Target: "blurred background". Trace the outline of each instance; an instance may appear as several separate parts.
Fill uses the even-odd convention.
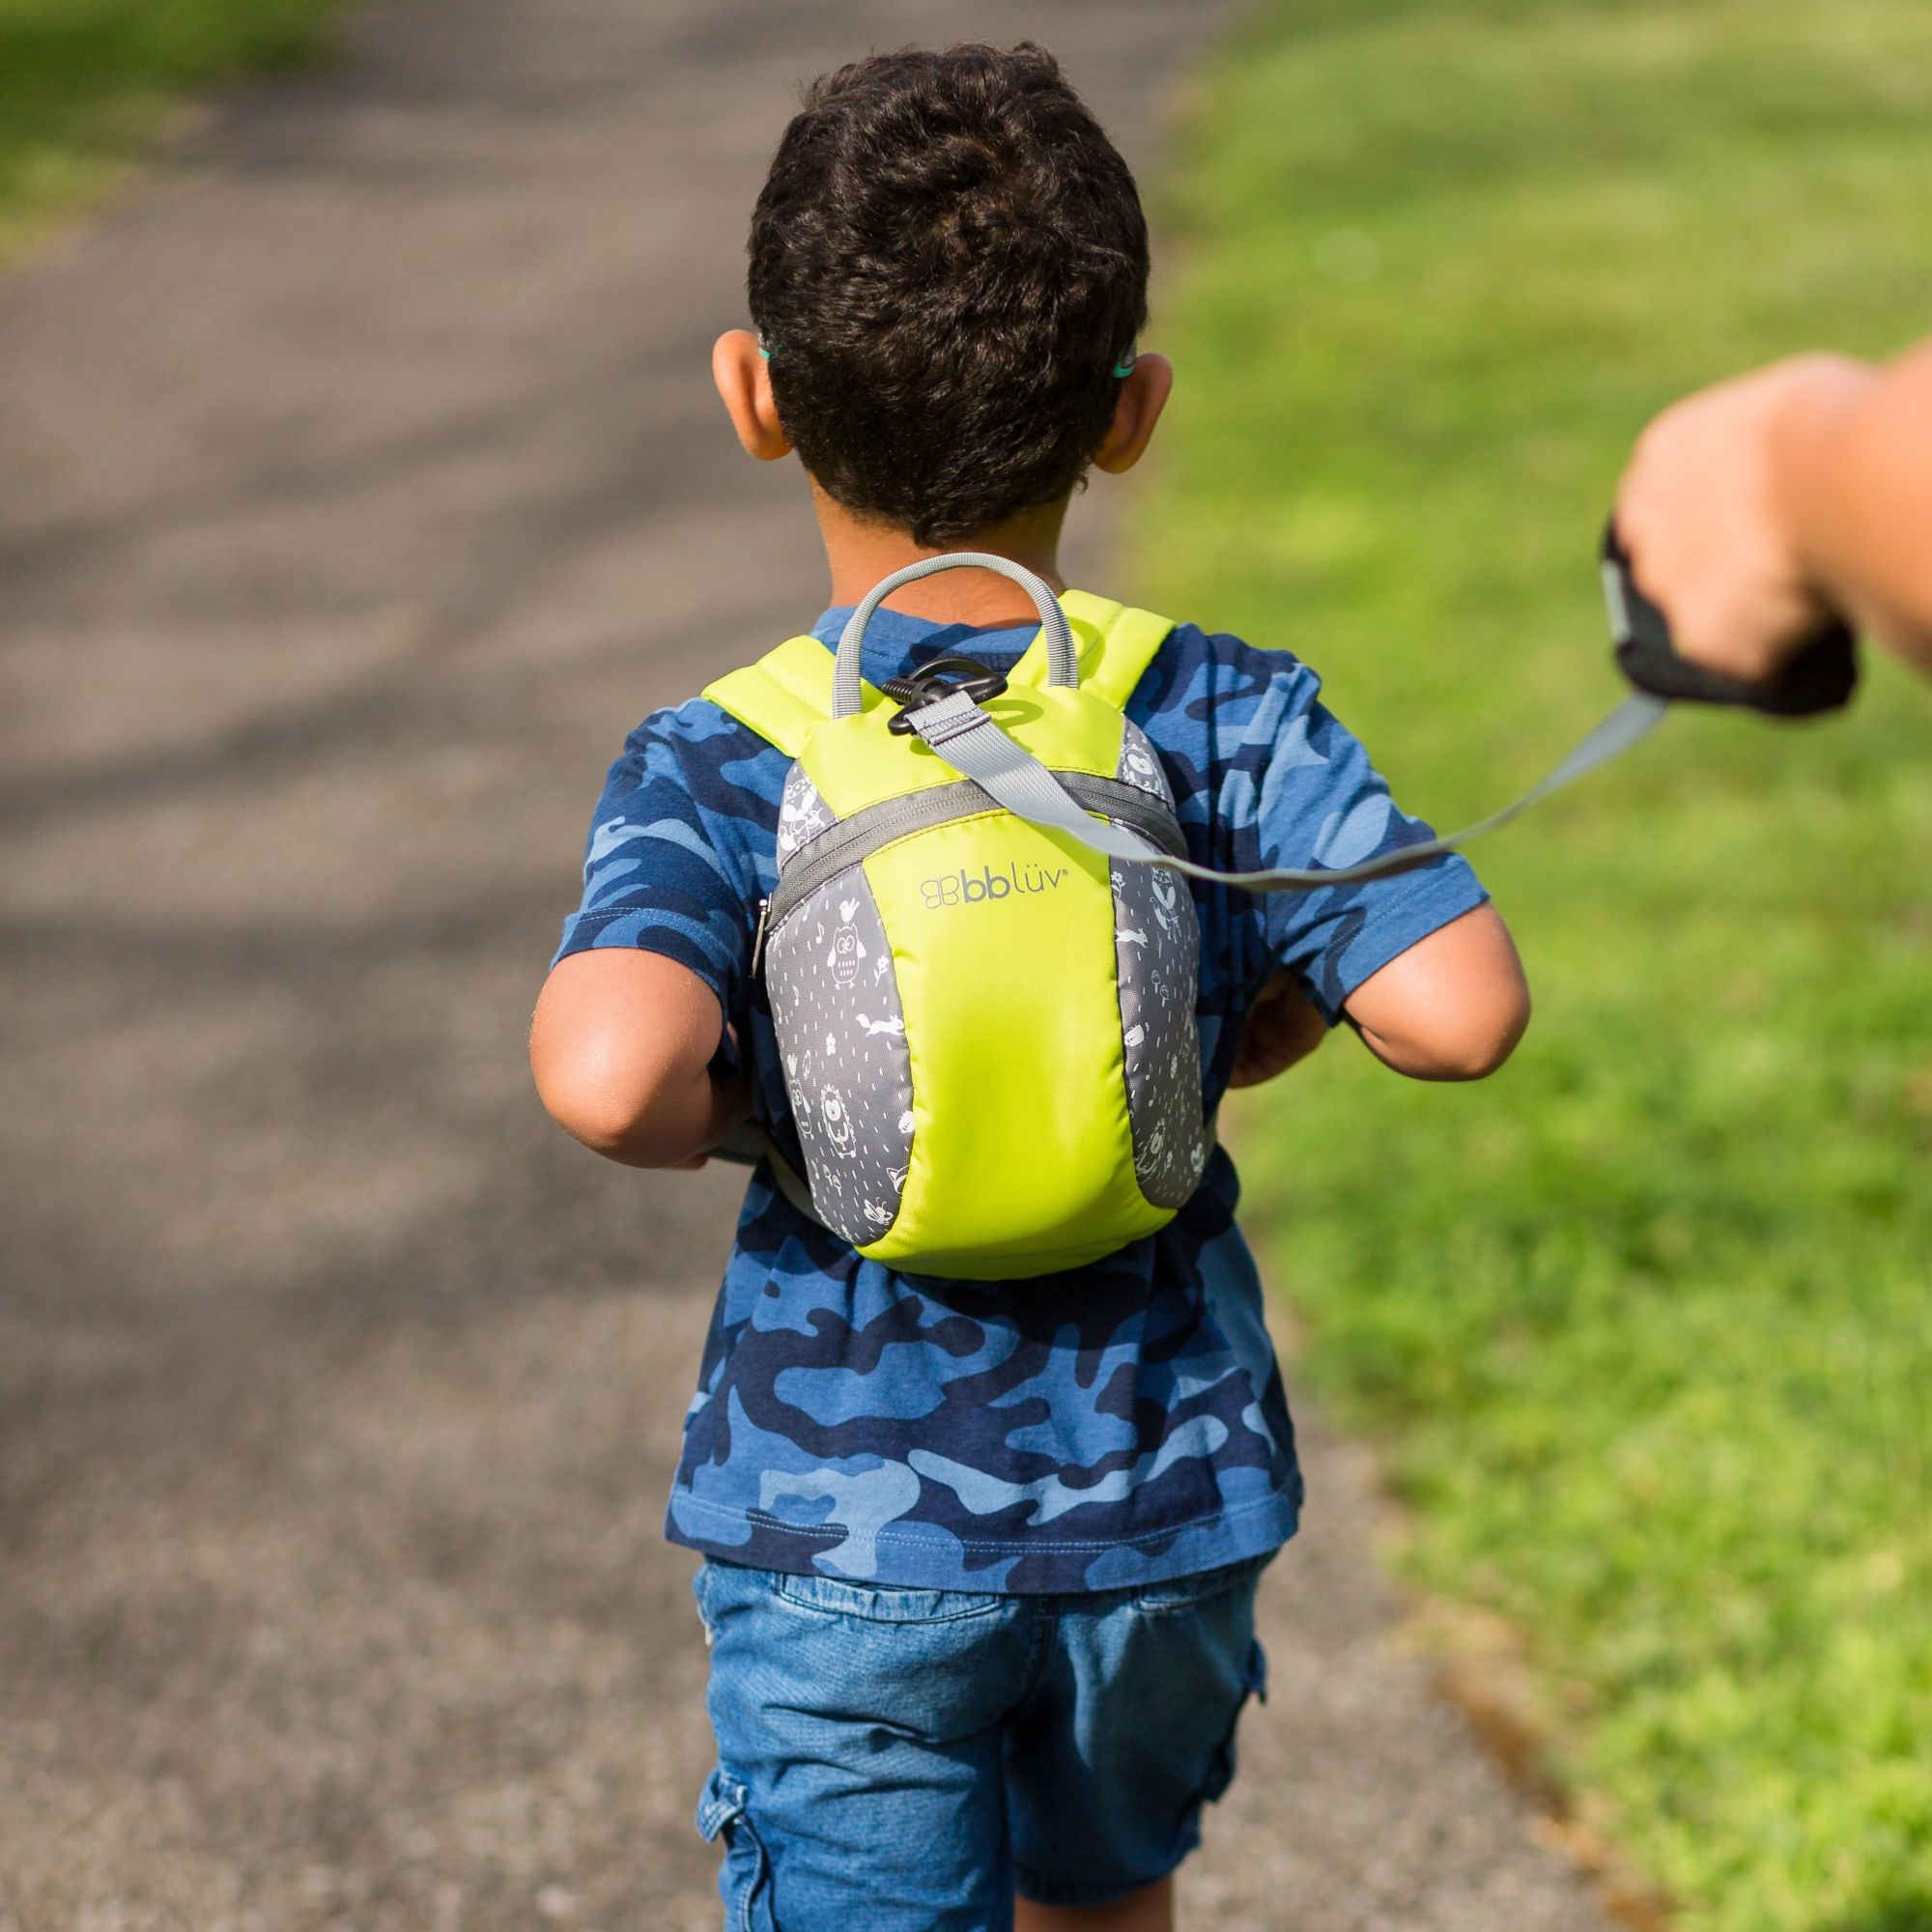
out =
[[[688,1821],[709,1757],[689,1564],[658,1528],[737,1182],[607,1169],[541,1121],[522,1043],[603,768],[631,725],[819,609],[823,570],[795,472],[742,462],[704,374],[710,337],[742,320],[742,228],[800,79],[870,47],[1032,35],[1052,43],[1141,173],[1159,231],[1151,339],[1180,372],[1160,447],[1129,490],[1096,486],[1076,507],[1073,578],[1307,656],[1412,809],[1457,824],[1521,787],[1613,699],[1592,550],[1631,437],[1681,389],[1797,348],[1882,354],[1932,329],[1932,18],[1921,0],[999,0],[952,7],[896,0],[0,0],[0,1929],[663,1927],[711,1925],[710,1861]],[[1802,730],[1692,715],[1479,853],[1537,986],[1537,1025],[1502,1077],[1466,1092],[1394,1081],[1344,1037],[1244,1107],[1236,1145],[1311,1427],[1311,1526],[1268,1583],[1276,1691],[1184,1894],[1194,1924],[1227,1927],[1927,1932],[1932,1909],[1932,699],[1878,661],[1848,718]]]

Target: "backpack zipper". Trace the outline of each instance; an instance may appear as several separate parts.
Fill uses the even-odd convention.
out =
[[[750,962],[750,977],[755,980],[761,969],[763,952],[767,936],[772,900],[771,895],[761,896],[758,902],[758,915],[753,941]]]

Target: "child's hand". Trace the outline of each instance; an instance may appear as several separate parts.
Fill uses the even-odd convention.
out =
[[[1281,972],[1264,984],[1245,1015],[1230,1087],[1247,1087],[1271,1079],[1315,1051],[1326,1037],[1327,1025],[1291,974]]]

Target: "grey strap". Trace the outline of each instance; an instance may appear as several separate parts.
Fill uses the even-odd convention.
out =
[[[1270,868],[1224,873],[1164,853],[1125,828],[1089,814],[1040,761],[1019,745],[965,694],[957,692],[909,710],[913,729],[943,759],[1019,818],[1064,833],[1110,858],[1153,865],[1195,878],[1258,891],[1315,890],[1387,877],[1413,869],[1512,821],[1546,797],[1629,750],[1656,727],[1667,708],[1666,699],[1639,693],[1613,709],[1551,772],[1511,805],[1458,832],[1399,848],[1359,865],[1334,868]],[[1048,650],[1048,684],[1078,687],[1078,654],[1065,612],[1044,580],[1013,561],[991,554],[964,552],[926,557],[892,573],[872,588],[848,619],[838,647],[833,685],[833,716],[852,716],[862,705],[861,652],[866,626],[884,598],[901,585],[949,569],[977,566],[1026,587],[1038,610]]]
[[[891,573],[874,585],[848,619],[837,649],[832,696],[832,716],[846,717],[862,709],[862,645],[867,625],[883,599],[902,585],[951,569],[972,567],[987,570],[1026,588],[1037,606],[1047,643],[1049,686],[1078,686],[1079,657],[1065,614],[1049,586],[1037,575],[1005,557],[983,553],[960,552],[924,558]]]
[[[1198,879],[1262,892],[1313,890],[1382,878],[1412,869],[1515,819],[1537,802],[1630,749],[1653,729],[1667,709],[1665,700],[1640,694],[1629,697],[1599,724],[1549,775],[1506,808],[1455,833],[1400,848],[1359,865],[1334,868],[1278,868],[1224,872],[1166,854],[1125,828],[1089,814],[1070,796],[1049,769],[1018,744],[964,694],[956,693],[910,711],[913,729],[952,767],[976,781],[1013,815],[1069,836],[1110,858],[1156,866]]]

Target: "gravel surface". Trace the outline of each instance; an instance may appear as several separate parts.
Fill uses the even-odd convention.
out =
[[[522,1037],[602,767],[632,722],[816,609],[822,573],[794,476],[739,458],[704,380],[710,335],[739,318],[741,231],[796,78],[871,44],[1039,32],[1145,161],[1161,97],[1226,11],[1140,0],[935,6],[810,0],[418,0],[366,17],[344,65],[227,100],[119,208],[0,284],[0,437],[13,485],[0,507],[0,797],[7,872],[0,971],[0,1927],[6,1932],[696,1930],[715,1924],[710,1860],[688,1822],[709,1758],[689,1561],[657,1529],[735,1192],[728,1173],[644,1178],[600,1164],[548,1128],[526,1088]],[[1266,1585],[1276,1692],[1246,1727],[1248,1767],[1188,1878],[1191,1924],[1262,1928],[1583,1928],[1597,1921],[1456,1719],[1390,1647],[1357,1462],[1316,1444],[1313,1524]]]

